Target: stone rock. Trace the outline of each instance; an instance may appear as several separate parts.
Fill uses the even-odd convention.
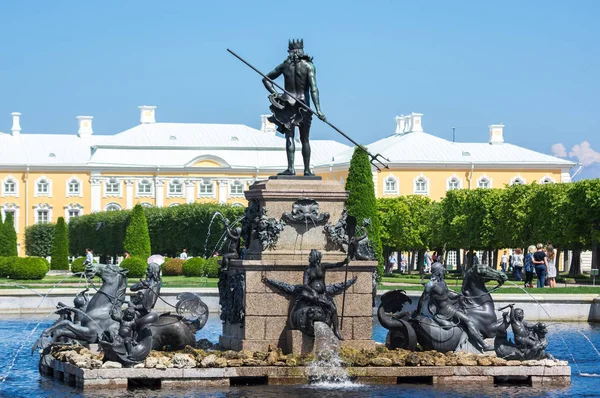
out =
[[[493,363],[492,362],[490,358],[483,357],[485,358],[478,358],[477,362],[479,366],[492,366]]]
[[[502,358],[494,357],[496,358],[491,358],[491,361],[494,366],[506,366],[508,361]]]
[[[414,352],[412,352],[406,356],[405,360],[406,366],[418,366],[420,363],[420,359],[418,354]]]
[[[243,365],[243,360],[241,359],[229,359],[231,360],[227,360],[227,366],[230,367],[239,367]]]
[[[193,356],[189,354],[177,353],[173,356],[172,360],[173,367],[178,368],[194,368],[196,365],[196,361]]]
[[[445,357],[436,357],[435,360],[434,365],[437,366],[446,366],[446,363],[447,361]]]
[[[167,369],[167,366],[161,363],[157,363],[159,364],[156,364],[155,369],[163,369],[161,370]]]
[[[267,364],[272,365],[276,364],[274,363],[278,361],[279,361],[279,355],[276,351],[272,351],[268,353],[266,360]]]
[[[520,366],[522,365],[521,361],[515,360],[508,360],[506,364],[508,366]]]
[[[278,361],[274,363],[273,366],[286,366],[286,363],[282,361]]]
[[[252,358],[248,358],[243,360],[243,365],[246,366],[265,366],[267,362],[257,359]]]
[[[448,366],[458,366],[458,361],[456,357],[447,357],[445,365]]]
[[[457,359],[457,364],[461,366],[476,366],[478,365],[478,361],[473,358],[474,357],[466,356],[458,356]]]
[[[393,363],[391,359],[383,357],[379,357],[371,359],[370,364],[370,365],[380,367],[387,367],[392,366],[392,362]]]
[[[555,360],[556,365],[559,366],[568,366],[568,361]]]
[[[545,360],[541,360],[542,364],[547,367],[553,367],[557,365],[556,361],[549,359],[543,359]]]
[[[136,364],[132,367],[136,369],[142,368],[145,368],[145,364],[143,363],[139,363],[137,364]]]
[[[542,366],[543,364],[543,362],[536,360],[528,360],[526,361],[522,361],[522,363],[521,364],[525,366]]]
[[[158,358],[154,357],[147,357],[144,364],[145,368],[155,368],[156,366],[159,362]]]
[[[297,358],[293,357],[290,357],[286,359],[286,366],[298,366],[298,363]]]
[[[197,341],[196,346],[198,349],[205,350],[210,350],[215,348],[215,345],[207,339],[201,339]]]
[[[216,360],[217,360],[217,356],[213,354],[206,356],[201,362],[201,366],[205,368],[208,367],[213,367]]]
[[[264,352],[256,351],[258,352],[254,352],[253,357],[256,359],[264,361],[267,359],[268,353]]]
[[[217,358],[213,363],[213,367],[215,367],[222,368],[227,367],[227,359],[223,358]]]
[[[422,353],[420,361],[420,365],[425,366],[434,366],[435,364],[435,359],[431,354],[427,353]]]
[[[102,368],[107,369],[115,369],[122,368],[122,364],[117,362],[111,361],[106,361],[102,366]]]

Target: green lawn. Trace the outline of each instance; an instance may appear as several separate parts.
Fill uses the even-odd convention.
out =
[[[541,289],[535,288],[528,288],[527,291],[532,294],[596,294],[600,295],[600,286],[576,286],[572,287],[557,287],[552,289],[548,288]],[[420,285],[404,286],[399,286],[379,285],[377,290],[396,290],[394,289],[409,291],[423,291],[423,287]],[[493,294],[521,294],[525,295],[524,291],[516,287],[504,287],[493,292]],[[449,287],[453,290],[460,291],[460,285],[456,287],[450,284]]]
[[[47,276],[40,280],[22,280],[2,279],[0,282],[0,289],[10,289],[15,288],[14,284],[21,285],[30,288],[42,288],[46,289],[50,288],[55,284],[63,280],[57,288],[71,288],[79,284],[85,287],[85,280],[81,279],[77,276],[65,278],[64,276]],[[218,278],[206,278],[178,276],[163,276],[162,281],[162,286],[168,288],[204,287],[217,288]],[[95,278],[91,281],[98,286],[102,283],[99,278]],[[128,282],[130,285],[136,282],[137,278],[129,278]]]

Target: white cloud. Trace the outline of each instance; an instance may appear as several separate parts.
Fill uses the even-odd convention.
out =
[[[561,157],[566,157],[567,155],[566,149],[564,145],[562,143],[559,143],[552,145],[551,149],[554,156]]]
[[[580,144],[574,145],[569,153],[569,156],[576,157],[583,166],[587,166],[595,162],[600,163],[600,153],[592,149],[588,141],[584,141]],[[560,145],[559,143],[555,145]],[[555,146],[553,146],[553,151]]]

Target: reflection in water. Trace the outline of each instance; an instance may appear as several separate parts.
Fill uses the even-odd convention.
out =
[[[596,347],[600,347],[600,324],[576,323],[559,323],[549,329],[550,352],[560,360],[570,360],[570,355],[561,342],[562,337],[574,355],[582,373],[578,376],[574,368],[571,387],[560,389],[546,387],[538,389],[508,386],[490,387],[482,390],[481,386],[462,386],[442,388],[424,385],[374,386],[351,385],[322,387],[313,385],[301,386],[267,386],[189,389],[181,390],[138,390],[118,393],[118,397],[229,397],[233,398],[258,397],[270,398],[295,397],[324,397],[357,398],[409,396],[413,397],[466,397],[499,396],[527,397],[592,396],[597,393],[597,385],[600,374],[600,362],[596,353],[578,331],[586,335]],[[38,397],[115,397],[115,391],[82,392],[50,378],[40,377],[37,368],[38,357],[23,350],[16,360],[14,368],[0,391],[0,396],[37,398]],[[0,378],[4,375],[13,355],[43,316],[35,318],[5,318],[0,321]],[[207,338],[215,343],[221,331],[221,324],[217,315],[212,314],[205,328],[198,333],[198,338]],[[375,319],[373,336],[376,341],[383,342],[387,331],[380,326]],[[51,325],[54,319],[45,319],[37,330]],[[31,341],[24,345],[29,347]]]

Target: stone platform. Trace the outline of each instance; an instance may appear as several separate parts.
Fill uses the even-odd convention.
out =
[[[247,385],[276,385],[309,384],[310,368],[302,366],[295,367],[279,366],[251,366],[212,368],[175,368],[159,369],[137,368],[102,369],[82,369],[68,363],[53,359],[52,366],[41,366],[42,373],[83,389],[123,389],[144,386],[156,388],[184,388]],[[570,385],[571,367],[562,365],[552,366],[537,365],[539,366],[449,366],[379,367],[371,366],[346,368],[351,379],[362,384],[408,384],[412,383],[438,385],[450,385],[463,384],[478,385],[482,387],[505,383],[513,383],[532,386],[559,387]]]

